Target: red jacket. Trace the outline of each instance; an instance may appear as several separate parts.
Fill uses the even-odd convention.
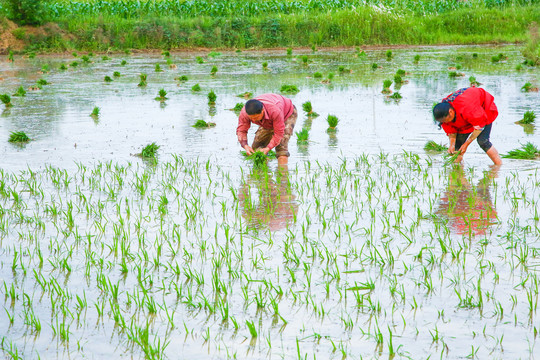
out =
[[[451,134],[458,133],[463,134],[472,133],[475,128],[479,129],[489,124],[493,123],[498,115],[498,111],[494,101],[494,97],[483,89],[476,87],[470,87],[461,94],[456,97],[453,101],[449,102],[455,110],[456,114],[455,121],[441,124],[446,134]]]
[[[269,130],[274,130],[273,136],[267,147],[271,149],[278,145],[283,138],[285,127],[285,120],[289,118],[293,112],[294,108],[291,100],[278,94],[263,94],[255,98],[263,103],[264,112],[264,116],[262,120],[253,123]],[[247,133],[252,123],[247,114],[244,107],[240,112],[237,130],[237,134],[238,140],[243,147],[247,143]]]

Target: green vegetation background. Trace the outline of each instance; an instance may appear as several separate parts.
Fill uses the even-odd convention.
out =
[[[460,0],[435,1],[389,0],[246,0],[17,0],[0,0],[0,16],[14,21],[22,27],[12,30],[14,36],[25,43],[25,51],[61,51],[71,49],[95,51],[133,49],[204,48],[263,48],[301,46],[350,46],[392,44],[461,44],[515,42],[525,41],[530,24],[540,19],[540,0]],[[28,25],[41,26],[39,31],[35,31]],[[3,20],[4,30],[8,27]]]

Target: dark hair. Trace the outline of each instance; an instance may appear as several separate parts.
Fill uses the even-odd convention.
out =
[[[263,103],[260,101],[255,99],[251,99],[246,102],[245,107],[246,113],[249,115],[254,115],[259,114],[262,112],[263,108]]]
[[[449,110],[453,107],[447,102],[441,102],[443,103],[439,103],[433,107],[433,116],[436,121],[439,122],[449,114]]]

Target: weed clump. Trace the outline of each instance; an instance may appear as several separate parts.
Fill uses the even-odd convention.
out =
[[[425,144],[424,149],[425,151],[436,152],[440,152],[447,151],[448,148],[446,146],[439,144],[432,140],[430,140]]]
[[[308,129],[304,128],[301,131],[297,132],[296,131],[297,139],[297,143],[300,144],[305,144],[308,142],[309,138],[309,133]]]
[[[5,106],[7,108],[12,106],[11,101],[11,97],[7,94],[1,94],[0,96],[0,100]]]
[[[140,81],[138,85],[139,87],[143,87],[147,86],[147,74],[143,73],[142,73],[139,75]]]
[[[12,143],[25,143],[30,141],[30,139],[24,132],[20,131],[18,132],[11,132],[10,136],[8,141]]]
[[[523,119],[522,119],[519,121],[517,121],[521,124],[532,124],[535,120],[536,116],[533,110],[530,111],[526,111],[524,114]]]
[[[191,127],[198,128],[208,128],[216,126],[216,124],[212,122],[207,122],[201,119],[200,119],[196,121],[196,123]]]
[[[307,116],[312,118],[315,117],[316,117],[320,115],[313,111],[312,104],[310,101],[306,101],[306,102],[302,104],[302,107]]]
[[[211,105],[215,105],[217,97],[217,96],[213,90],[211,90],[208,94],[207,96],[208,100],[208,104]]]
[[[502,156],[503,158],[520,159],[532,160],[540,158],[540,149],[530,142],[523,145],[521,149],[515,149],[508,152],[508,154]]]
[[[334,115],[329,115],[328,114],[327,119],[328,127],[329,125],[328,131],[335,131],[336,128],[339,122],[339,119]]]
[[[20,86],[17,90],[17,91],[11,96],[22,97],[26,96],[26,91],[23,86]]]
[[[294,85],[282,85],[280,90],[282,93],[289,94],[295,94],[299,92],[299,89]]]
[[[158,91],[158,95],[155,99],[155,100],[160,101],[164,101],[168,99],[166,96],[167,95],[167,91],[162,88]]]
[[[201,88],[199,84],[198,83],[194,85],[193,85],[191,89],[191,90],[196,92],[201,90]]]

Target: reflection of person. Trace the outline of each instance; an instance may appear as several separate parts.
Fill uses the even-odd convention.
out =
[[[498,115],[498,111],[494,101],[494,97],[483,89],[474,87],[460,89],[449,95],[433,108],[433,114],[435,119],[442,127],[448,136],[450,144],[448,150],[451,154],[455,153],[457,149],[460,153],[457,160],[459,162],[467,150],[468,146],[476,139],[479,145],[486,153],[495,165],[501,165],[502,161],[496,149],[491,143],[489,139],[492,125]]]
[[[293,131],[297,117],[297,111],[291,100],[278,94],[263,94],[254,99],[248,100],[240,112],[237,130],[238,141],[250,156],[255,150],[260,150],[266,154],[275,146],[279,164],[287,164],[290,154],[288,150],[288,143]],[[247,133],[252,123],[259,125],[252,146],[249,146],[247,140]]]
[[[255,228],[265,224],[271,230],[278,230],[284,228],[295,216],[298,210],[298,206],[295,200],[296,198],[292,191],[289,179],[288,169],[281,165],[276,172],[276,180],[275,182],[271,173],[267,174],[257,169],[252,173],[247,181],[243,183],[238,193],[239,201],[242,208],[242,214]],[[258,199],[253,199],[251,194],[252,185],[255,185],[258,193]]]
[[[497,168],[485,173],[484,178],[480,179],[476,187],[471,186],[467,180],[462,167],[457,167],[451,172],[447,188],[440,201],[439,207],[436,213],[448,218],[449,222],[449,227],[456,231],[460,235],[471,233],[478,235],[483,235],[489,227],[497,222],[497,213],[491,198],[489,187],[489,181],[497,176]]]

